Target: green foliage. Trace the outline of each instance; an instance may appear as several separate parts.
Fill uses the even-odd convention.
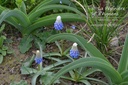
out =
[[[51,82],[52,82],[57,79],[62,75],[65,73],[66,73],[71,70],[79,67],[84,67],[82,66],[87,67],[91,67],[89,66],[100,69],[103,73],[107,75],[107,77],[108,77],[112,80],[110,81],[116,84],[119,84],[123,81],[120,74],[119,73],[119,72],[114,69],[115,68],[111,66],[110,63],[106,62],[105,61],[105,60],[98,58],[93,57],[91,58],[82,58],[73,62],[66,66],[63,67],[65,68],[63,68],[56,74],[54,78]]]
[[[89,80],[98,82],[99,84],[108,85],[107,83],[98,79],[94,78],[91,78],[88,76],[95,72],[101,71],[101,70],[93,68],[87,68],[83,66],[83,67],[76,69],[76,68],[73,70],[69,71],[69,76],[61,76],[61,78],[69,80],[75,82],[80,82],[86,85],[91,85],[91,82],[90,84]]]
[[[128,80],[128,73],[127,75],[128,69],[128,63],[127,65],[128,61],[127,56],[128,55],[126,51],[128,50],[128,36],[127,34],[124,46],[124,49],[123,49],[121,58],[119,62],[118,70],[117,70],[112,66],[110,62],[109,62],[105,59],[101,57],[99,57],[99,55],[98,50],[93,47],[92,45],[92,50],[88,50],[87,48],[91,46],[88,45],[91,43],[88,44],[87,45],[85,40],[82,41],[79,36],[70,34],[57,34],[52,36],[51,35],[48,39],[48,42],[55,41],[60,39],[64,39],[69,40],[75,42],[76,42],[81,46],[83,44],[82,48],[86,48],[85,51],[87,51],[90,57],[86,58],[83,58],[76,60],[73,62],[65,66],[59,71],[57,72],[51,82],[51,84],[56,80],[58,79],[64,74],[71,71],[71,70],[82,67],[90,67],[98,69],[102,71],[105,75],[109,82],[108,84],[111,85],[126,85]],[[95,51],[94,50],[94,49],[97,50],[97,52]],[[95,53],[95,55],[91,55],[93,54]],[[70,38],[71,37],[73,38]]]
[[[128,47],[128,36],[127,36],[125,41],[124,46],[120,60],[118,70],[120,73],[124,73],[123,72],[128,70],[128,51],[127,53]]]
[[[83,13],[82,13],[76,9],[75,8],[64,5],[54,5],[49,3],[54,3],[54,0],[53,2],[51,1],[48,2],[46,3],[47,2],[37,5],[38,6],[34,8],[36,9],[31,10],[33,11],[28,14],[24,13],[23,11],[18,9],[10,10],[4,10],[1,14],[0,19],[0,23],[3,23],[1,22],[6,21],[17,28],[22,34],[24,37],[24,35],[28,35],[38,28],[43,26],[52,25],[55,21],[57,15],[61,15],[65,22],[66,21],[74,21],[79,20],[77,21],[82,21],[84,20],[80,17],[81,18],[76,17],[80,15],[77,14],[83,15],[84,17]],[[48,15],[45,17],[39,17],[44,13],[45,13],[50,10],[54,10],[52,9],[63,9],[70,10],[70,11],[78,13],[78,14],[69,13],[67,14],[58,14]],[[15,23],[11,23],[12,20]],[[48,5],[44,6],[46,5],[44,4],[50,4]],[[13,18],[10,19],[10,17],[11,17]],[[9,18],[9,19],[8,21],[7,18]],[[24,9],[26,8],[24,7],[23,7]],[[44,8],[41,8],[42,7]],[[64,16],[65,15],[67,16]]]
[[[15,2],[15,0],[0,0],[0,5],[6,7],[11,8],[11,9],[16,7]]]
[[[54,74],[56,74],[49,70],[55,69],[60,67],[57,67],[57,66],[70,62],[70,60],[59,60],[61,61],[56,61],[56,62],[52,64],[47,66],[48,67],[43,67],[43,69],[41,70],[37,70],[33,68],[22,66],[21,69],[21,73],[24,74],[34,74],[34,75],[31,81],[32,83],[32,85],[35,85],[38,80],[37,79],[40,75],[41,78],[40,80],[43,84],[48,85],[46,83],[50,82],[51,77],[50,79],[49,76],[53,77],[51,76]],[[49,79],[49,81],[43,81],[46,80]],[[44,79],[42,82],[42,77]],[[52,74],[51,75],[51,73],[52,73]]]
[[[48,30],[44,28],[41,28],[41,29],[34,32],[33,35],[35,43],[35,45],[37,45],[37,41],[38,43],[39,41],[42,46],[42,49],[45,49],[46,45],[45,47],[46,43],[46,39],[50,36],[57,33],[57,31],[53,30]],[[36,46],[36,47],[37,47],[38,46]]]
[[[28,67],[30,67],[34,60],[34,56],[35,58],[34,54],[32,57],[27,59],[23,62],[23,66]]]
[[[28,81],[22,80],[19,82],[13,82],[9,84],[11,85],[28,85],[27,82]]]
[[[0,29],[0,65],[2,63],[4,56],[6,56],[8,54],[12,53],[8,48],[8,47],[4,45],[4,41],[6,40],[6,36],[2,35],[2,33],[5,27],[5,24],[3,24]]]
[[[53,35],[48,38],[47,40],[48,44],[50,42],[52,42],[58,39],[65,39],[78,43],[83,49],[87,51],[89,55],[93,57],[93,56],[99,57],[107,61],[107,60],[102,53],[98,50],[96,50],[98,49],[91,44],[87,42],[89,41],[86,40],[82,37],[74,34],[68,33],[61,33],[59,34]],[[83,42],[84,42],[84,43],[83,44]],[[92,51],[92,49],[93,49],[93,50]],[[97,55],[98,55],[99,56],[97,56]]]
[[[119,4],[123,2],[122,7],[125,7],[123,8],[128,9],[128,4],[127,6],[128,1],[126,0],[110,0],[111,3],[116,7],[118,7]]]
[[[48,85],[50,81],[48,80],[50,80],[54,77],[54,73],[52,72],[47,72],[47,74],[46,72],[44,76],[41,76],[40,83],[46,85]],[[58,81],[54,82],[57,83],[61,83]]]
[[[29,11],[30,10],[40,2],[41,2],[41,0],[0,0],[0,5],[7,8],[12,9],[17,8],[15,7],[21,8],[22,2],[23,1],[25,2],[26,6],[26,10]]]
[[[1,49],[0,50],[0,54],[4,56],[6,56],[6,52],[8,48],[9,47],[7,47],[3,45]]]
[[[106,8],[105,12],[100,11],[99,7],[95,6],[94,1],[95,0],[92,0],[92,6],[91,8],[89,4],[88,6],[87,0],[84,0],[84,5],[80,4],[85,7],[82,9],[87,11],[85,11],[87,15],[87,18],[89,19],[85,19],[88,29],[92,32],[90,34],[88,31],[84,30],[84,32],[90,36],[92,36],[94,33],[95,35],[93,39],[96,44],[96,46],[103,54],[108,55],[108,49],[110,49],[110,44],[113,37],[115,37],[120,29],[122,29],[122,27],[126,25],[126,24],[121,27],[122,23],[123,25],[123,20],[125,19],[128,14],[125,11],[127,10],[117,10],[119,7],[122,8],[123,0],[121,0],[120,4],[118,4],[117,8],[113,9],[113,4],[112,6],[110,2],[108,1],[110,0],[106,1]],[[113,10],[110,10],[111,9]]]
[[[2,13],[2,12],[5,8],[0,5],[0,13]]]
[[[4,55],[5,56],[6,56],[6,52],[8,48],[7,47],[3,45],[3,43],[6,38],[5,36],[0,36],[0,65],[2,63]]]
[[[43,25],[43,27],[46,26],[53,25],[55,21],[57,16],[60,15],[62,18],[63,22],[76,21],[80,21],[84,22],[84,20],[85,19],[81,18],[86,16],[81,12],[75,8],[74,8],[75,6],[68,0],[62,0],[63,4],[61,5],[56,3],[59,3],[59,0],[50,0],[48,1],[44,0],[36,6],[33,10],[28,13],[27,14],[26,7],[25,3],[21,0],[20,2],[18,1],[16,1],[16,2],[18,6],[19,7],[12,10],[3,8],[3,7],[0,8],[1,12],[2,12],[0,16],[0,24],[4,21],[12,25],[18,29],[21,33],[24,39],[22,39],[20,46],[19,46],[22,53],[24,53],[32,46],[29,43],[30,43],[32,39],[27,39],[30,38],[30,36],[34,36],[32,34],[36,31],[34,30],[40,29]],[[67,10],[70,12],[68,13],[60,13],[49,15],[47,15],[48,12],[52,10],[61,10],[59,9],[64,10],[62,9]],[[71,5],[69,6],[68,7],[69,3],[69,1]],[[23,42],[25,43],[27,44],[23,44]],[[27,36],[28,38],[26,38]],[[28,43],[26,43],[27,41]],[[27,45],[29,46],[26,46]]]
[[[20,43],[19,48],[21,52],[21,53],[25,53],[27,51],[32,47],[32,43],[31,43],[33,39],[32,36],[26,36],[23,38],[22,39]]]
[[[68,59],[66,60],[61,60],[57,58],[52,58],[52,56],[59,56],[60,58],[61,54],[57,53],[41,53],[41,57],[42,56],[47,59],[49,59],[50,62],[50,59],[53,63],[50,64],[45,67],[41,65],[43,64],[41,62],[38,66],[38,69],[34,68],[31,67],[32,64],[34,60],[35,56],[34,54],[31,58],[30,58],[25,61],[22,65],[21,70],[21,74],[27,74],[31,75],[34,74],[31,81],[32,85],[36,85],[37,80],[39,82],[40,80],[40,84],[48,85],[53,78],[55,73],[54,74],[54,70],[59,69],[57,68],[61,68],[61,65],[71,62],[72,61]],[[41,52],[42,50],[42,48],[40,44],[39,43],[40,49]],[[59,80],[56,80],[55,83],[59,83]],[[39,78],[39,81],[36,79]]]

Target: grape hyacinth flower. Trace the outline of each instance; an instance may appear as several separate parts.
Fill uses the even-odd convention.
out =
[[[37,64],[40,64],[43,60],[43,58],[42,58],[39,50],[36,51],[36,55],[35,59],[34,59]]]
[[[70,51],[70,56],[73,58],[78,58],[79,56],[79,52],[77,47],[77,43],[73,43],[72,47]]]
[[[62,1],[60,0],[60,4],[62,4]]]
[[[71,26],[72,29],[76,29],[76,26],[74,25]]]
[[[57,30],[62,30],[64,26],[63,25],[62,21],[61,20],[61,16],[57,16],[56,20],[54,24],[54,28]]]

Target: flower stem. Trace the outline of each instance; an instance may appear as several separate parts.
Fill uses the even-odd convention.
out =
[[[42,46],[38,41],[39,49],[40,47],[40,51],[41,59],[43,57],[42,54]],[[43,68],[42,64],[44,63],[41,62],[38,67],[39,67],[39,70],[42,70]]]

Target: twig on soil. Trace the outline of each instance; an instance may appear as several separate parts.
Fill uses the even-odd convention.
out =
[[[95,35],[95,32],[90,39],[87,43],[91,42]]]

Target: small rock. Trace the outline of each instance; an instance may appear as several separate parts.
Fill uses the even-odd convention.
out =
[[[112,38],[110,45],[113,46],[119,46],[119,41],[116,35],[114,38]]]

